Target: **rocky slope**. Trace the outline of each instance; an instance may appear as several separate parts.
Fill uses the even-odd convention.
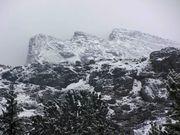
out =
[[[109,117],[114,121],[121,126],[126,127],[127,134],[145,135],[150,125],[150,121],[157,121],[163,123],[166,119],[166,113],[171,102],[168,98],[168,94],[166,88],[166,77],[170,69],[173,69],[180,73],[180,51],[178,48],[180,44],[169,40],[164,39],[137,31],[131,31],[124,29],[114,29],[110,35],[108,40],[103,39],[87,34],[80,32],[75,32],[73,38],[66,41],[62,41],[53,37],[40,34],[31,38],[29,44],[29,52],[27,58],[27,65],[16,67],[0,66],[0,100],[2,109],[6,102],[3,96],[8,89],[11,83],[15,84],[15,90],[17,94],[18,105],[20,106],[21,110],[20,117],[28,117],[40,113],[44,103],[58,96],[62,96],[65,91],[72,90],[86,90],[95,91],[101,93],[104,99],[109,105]]]

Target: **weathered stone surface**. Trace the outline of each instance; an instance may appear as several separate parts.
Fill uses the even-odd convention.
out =
[[[49,86],[54,87],[59,89],[67,87],[68,85],[72,83],[77,82],[85,77],[84,69],[82,68],[76,68],[76,67],[73,69],[78,71],[76,72],[69,68],[62,65],[56,65],[42,64],[44,65],[38,64],[32,64],[31,66],[23,67],[16,67],[10,70],[5,72],[2,74],[2,78],[13,82],[17,81],[25,83],[30,83],[43,86]]]
[[[144,100],[148,102],[155,102],[159,101],[158,102],[162,101],[162,102],[167,100],[167,91],[166,86],[164,82],[158,79],[154,79],[150,78],[151,79],[146,79],[144,80],[142,90],[141,88],[140,94],[143,99]]]
[[[174,69],[176,72],[180,72],[180,50],[176,48],[170,47],[166,48],[165,48],[159,51],[152,52],[150,55],[150,60],[152,64],[153,68],[155,72],[169,72],[170,69]]]

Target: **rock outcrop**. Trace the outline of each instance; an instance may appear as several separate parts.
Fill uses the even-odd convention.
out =
[[[177,72],[180,72],[180,50],[176,48],[170,47],[166,48],[165,48],[159,51],[152,52],[150,55],[150,60],[154,69],[155,72],[166,72],[166,73],[173,69]]]

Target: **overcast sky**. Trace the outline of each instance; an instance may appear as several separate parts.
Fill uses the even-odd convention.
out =
[[[27,53],[28,45],[29,38],[33,35],[40,33],[42,33],[50,35],[55,36],[61,39],[68,39],[72,37],[74,31],[82,31],[106,38],[113,28],[125,28],[138,30],[149,33],[180,42],[180,0],[0,0],[0,64],[17,65],[21,65],[25,63]]]

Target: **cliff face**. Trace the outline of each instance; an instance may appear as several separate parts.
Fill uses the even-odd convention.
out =
[[[29,44],[29,51],[26,66],[12,67],[0,66],[0,101],[2,105],[5,104],[3,96],[9,85],[13,82],[15,85],[15,89],[17,96],[18,104],[21,109],[20,117],[27,117],[41,113],[42,105],[56,97],[62,95],[69,90],[86,90],[95,91],[101,93],[103,98],[109,105],[109,117],[117,123],[127,129],[127,134],[132,130],[137,135],[143,135],[149,127],[151,121],[155,121],[164,122],[166,118],[166,113],[170,104],[166,87],[166,76],[170,69],[173,69],[180,73],[180,50],[172,47],[180,47],[177,43],[137,31],[130,31],[123,29],[115,29],[110,35],[108,40],[101,39],[95,36],[89,35],[82,32],[75,32],[72,40],[62,41],[53,37],[40,34],[31,38]]]

